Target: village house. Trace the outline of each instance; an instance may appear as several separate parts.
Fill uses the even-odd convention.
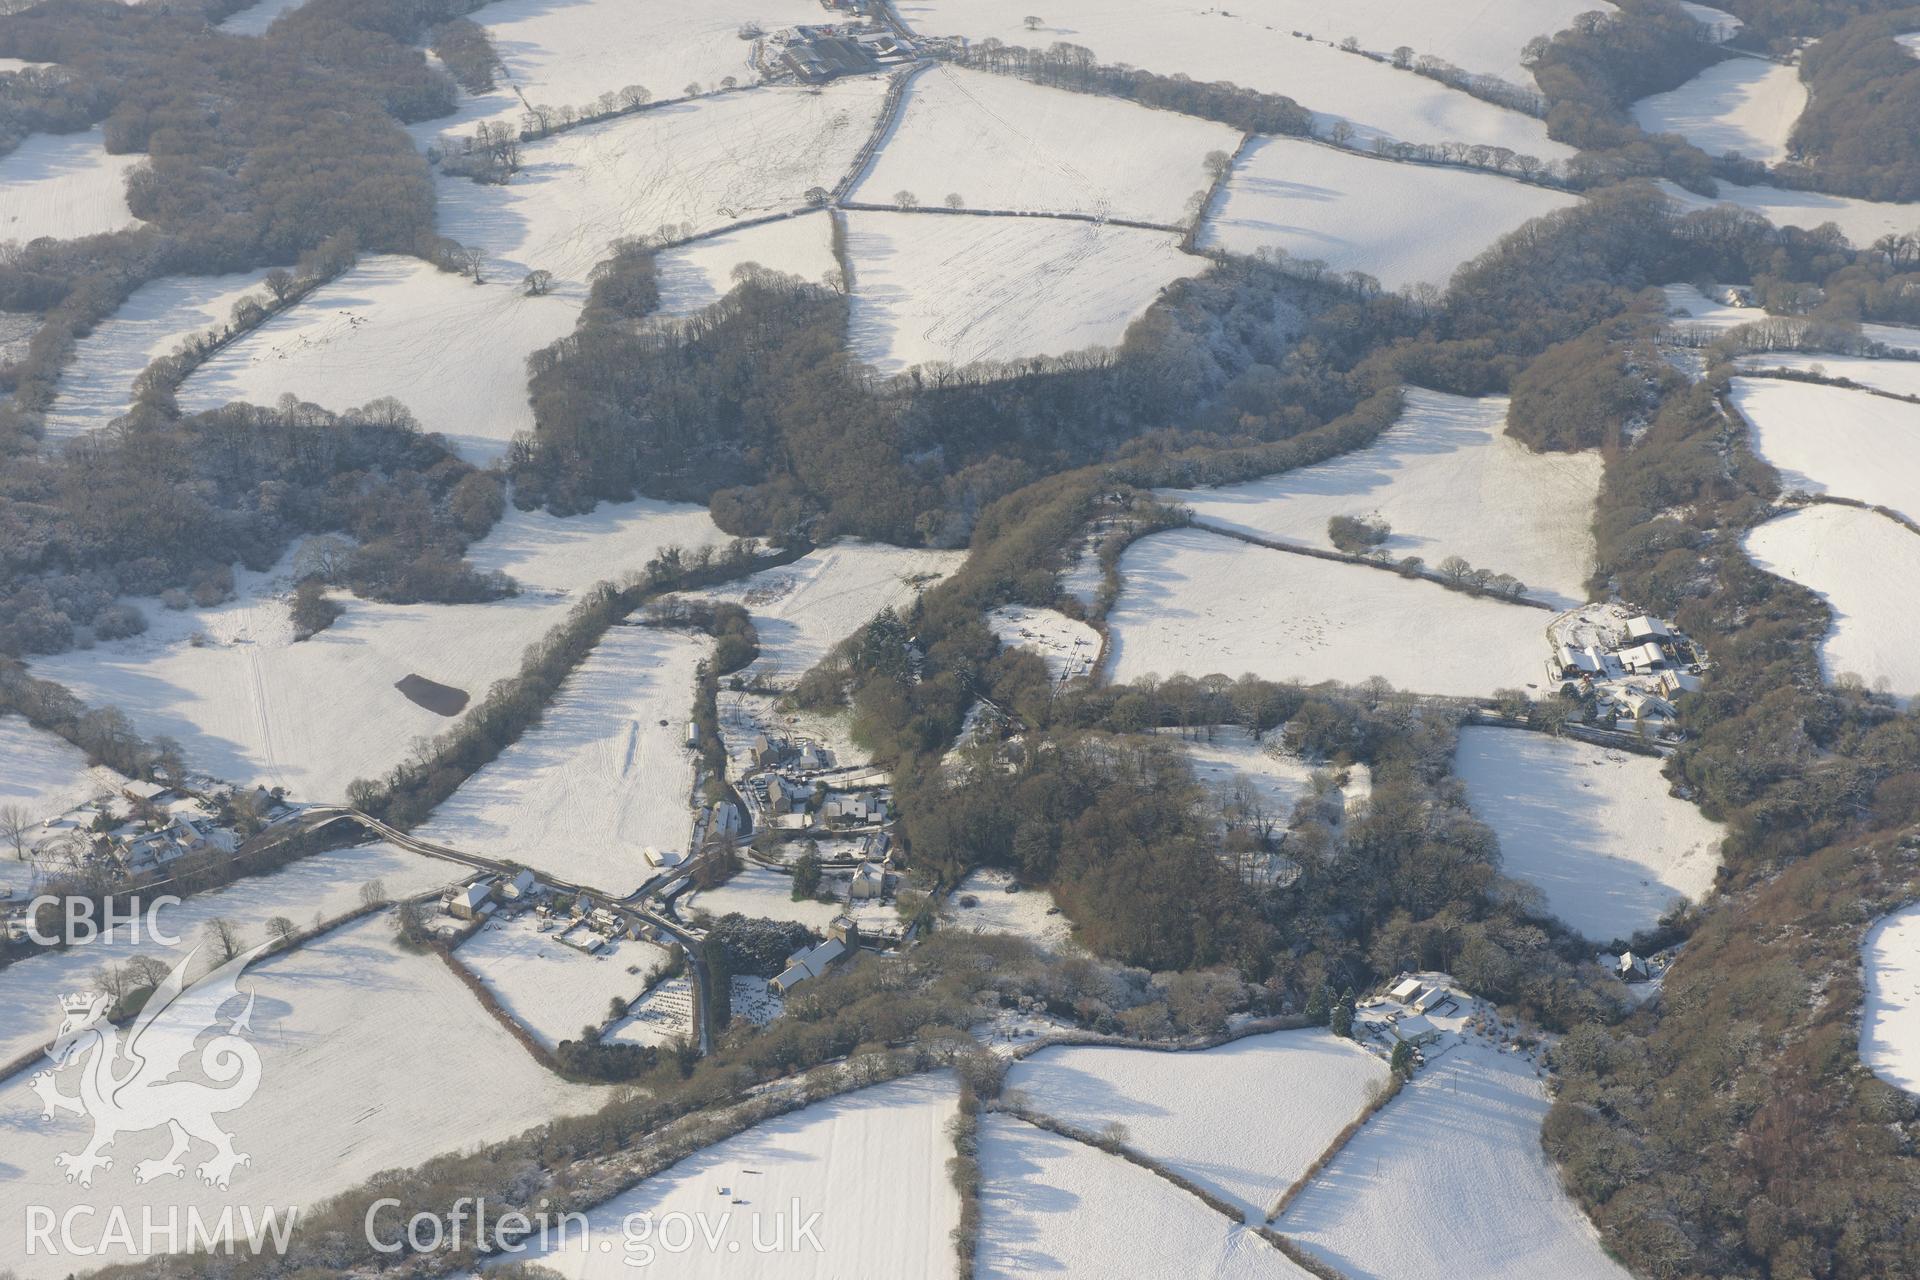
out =
[[[830,924],[826,940],[814,946],[797,950],[788,958],[787,967],[779,974],[768,980],[768,992],[775,996],[784,997],[795,987],[806,980],[818,977],[858,945],[858,926],[846,916],[839,916]]]
[[[483,919],[497,909],[493,897],[494,887],[491,877],[486,877],[455,889],[443,901],[448,914],[459,920],[472,921]]]

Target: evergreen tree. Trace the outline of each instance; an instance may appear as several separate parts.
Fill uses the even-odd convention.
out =
[[[1329,1027],[1335,1035],[1344,1038],[1352,1038],[1354,1011],[1354,999],[1351,988],[1343,992],[1330,1011],[1329,1020]]]
[[[1329,1021],[1329,992],[1327,987],[1323,984],[1315,988],[1305,1011],[1307,1017],[1314,1025],[1325,1026]]]
[[[1396,1044],[1390,1060],[1390,1071],[1403,1078],[1410,1078],[1413,1072],[1414,1064],[1412,1047],[1405,1040]]]
[[[822,875],[819,856],[810,848],[796,859],[793,866],[791,896],[794,901],[810,900],[818,889]]]

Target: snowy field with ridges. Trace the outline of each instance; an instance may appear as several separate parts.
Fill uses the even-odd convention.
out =
[[[814,283],[839,277],[839,268],[831,246],[831,217],[825,212],[800,215],[694,242],[656,254],[654,262],[660,302],[655,314],[664,317],[686,317],[718,300],[736,286],[735,270],[747,263]]]
[[[1880,202],[1819,192],[1786,189],[1763,184],[1743,186],[1721,180],[1716,197],[1708,198],[1694,194],[1663,178],[1654,185],[1686,210],[1729,204],[1761,215],[1778,226],[1813,230],[1828,222],[1835,223],[1855,248],[1865,248],[1886,234],[1907,234],[1920,219],[1920,204]]]
[[[1783,490],[1833,495],[1889,508],[1920,522],[1920,405],[1847,389],[1784,380],[1734,377],[1727,399],[1751,427],[1752,448],[1778,471]]]
[[[414,738],[434,735],[454,722],[412,702],[393,685],[411,673],[465,691],[477,702],[493,682],[517,672],[524,649],[565,617],[566,603],[522,597],[484,604],[389,604],[341,596],[344,612],[330,627],[304,642],[294,642],[287,600],[292,584],[289,558],[265,574],[236,569],[236,599],[206,610],[169,611],[155,598],[136,599],[151,624],[144,634],[33,661],[34,674],[64,684],[89,704],[120,707],[144,737],[171,736],[181,743],[189,766],[230,782],[286,786],[301,801],[339,801],[355,778],[376,778],[406,758]]]
[[[1202,273],[1208,260],[1180,251],[1177,237],[1169,233],[1070,220],[866,211],[849,214],[847,242],[854,273],[850,341],[854,353],[888,375],[919,365],[1010,361],[1119,345],[1128,327],[1172,281]]]
[[[1540,888],[1549,911],[1593,940],[1604,943],[1654,926],[1663,912],[1682,896],[1698,903],[1712,890],[1725,830],[1687,801],[1671,796],[1659,759],[1530,732],[1491,727],[1463,728],[1454,764],[1475,814],[1499,836],[1503,873]]]
[[[1041,26],[1030,31],[1023,20],[1035,9],[1023,0],[902,0],[897,9],[910,28],[924,35],[960,35],[1041,50],[1061,41],[1089,48],[1101,64],[1126,64],[1164,76],[1187,75],[1199,81],[1224,81],[1291,98],[1313,113],[1322,134],[1340,119],[1353,125],[1362,146],[1379,136],[1416,144],[1455,141],[1503,146],[1546,159],[1569,157],[1573,149],[1548,140],[1543,121],[1479,100],[1426,78],[1335,48],[1332,43],[1369,29],[1391,49],[1404,42],[1425,54],[1447,46],[1481,60],[1474,47],[1496,55],[1514,83],[1531,86],[1531,76],[1511,68],[1526,40],[1558,28],[1588,5],[1576,0],[1552,0],[1546,13],[1522,0],[1473,5],[1469,15],[1463,2],[1417,6],[1374,0],[1342,7],[1342,16],[1329,20],[1325,6],[1306,0],[1250,11],[1241,7],[1198,9],[1183,0],[1068,0],[1044,7]],[[1311,42],[1289,34],[1296,29],[1313,34]]]
[[[600,582],[620,583],[627,575],[638,573],[663,550],[676,547],[689,554],[702,548],[724,546],[732,540],[714,524],[705,506],[642,498],[623,503],[600,502],[590,513],[558,517],[542,509],[524,511],[510,505],[486,537],[468,548],[468,559],[482,572],[499,571],[511,576],[524,592],[573,594]]]
[[[1399,688],[1442,695],[1477,696],[1538,680],[1544,659],[1546,612],[1451,591],[1433,582],[1405,579],[1387,570],[1328,561],[1264,548],[1197,530],[1177,530],[1136,541],[1121,560],[1122,591],[1109,616],[1108,677],[1121,684],[1145,675],[1248,673],[1278,681],[1361,683],[1377,674]]]
[[[113,1163],[88,1190],[65,1182],[54,1155],[83,1146],[92,1122],[70,1114],[47,1120],[24,1072],[0,1085],[0,1127],[7,1131],[9,1176],[0,1180],[0,1215],[20,1223],[26,1205],[117,1204],[139,1229],[141,1207],[196,1206],[211,1220],[235,1204],[313,1207],[381,1170],[415,1166],[438,1154],[469,1150],[565,1114],[592,1111],[605,1099],[602,1091],[562,1082],[535,1062],[436,956],[402,952],[393,939],[393,921],[384,913],[343,928],[315,943],[250,967],[240,986],[256,993],[251,1037],[262,1062],[259,1088],[247,1104],[218,1118],[252,1163],[235,1171],[230,1191],[215,1190],[193,1174],[136,1185],[132,1171],[138,1160],[163,1156],[169,1143],[165,1128],[122,1135],[112,1146]],[[27,1280],[51,1280],[72,1271],[71,1257],[9,1258]],[[65,1092],[74,1093],[81,1071],[71,1066],[58,1081]],[[205,1160],[209,1148],[197,1143],[190,1159]],[[78,1230],[105,1231],[98,1216]],[[129,1261],[131,1256],[115,1253],[94,1262]]]
[[[465,458],[483,466],[504,456],[512,435],[534,427],[527,386],[526,356],[573,331],[580,305],[577,297],[527,297],[515,276],[480,284],[412,258],[381,256],[363,259],[355,268],[220,352],[186,380],[178,400],[189,413],[239,401],[271,406],[285,393],[339,412],[391,395],[413,411],[423,431],[443,433]]]
[[[790,565],[764,570],[744,580],[702,593],[710,598],[742,605],[750,613],[758,634],[760,655],[744,672],[748,675],[761,675],[783,684],[800,678],[842,640],[889,607],[905,612],[922,589],[960,567],[966,552],[908,549],[844,538],[814,551]]]
[[[1821,647],[1821,664],[1829,682],[1846,672],[1861,677],[1869,689],[1883,689],[1906,701],[1920,696],[1920,591],[1889,589],[1889,584],[1920,584],[1920,535],[1879,513],[1841,505],[1820,504],[1789,512],[1751,530],[1745,544],[1749,557],[1763,570],[1794,581],[1823,597],[1833,616],[1832,627]]]
[[[1124,1159],[1003,1114],[989,1114],[980,1124],[981,1227],[975,1276],[1021,1280],[1038,1275],[1101,1276],[1177,1276],[1211,1280],[1306,1280],[1309,1274],[1243,1225],[1232,1224],[1198,1199]]]
[[[627,938],[605,944],[605,949],[591,955],[560,941],[557,936],[567,922],[546,922],[527,912],[511,920],[495,917],[456,949],[454,959],[481,980],[510,1015],[526,1027],[542,1045],[552,1050],[560,1041],[577,1039],[585,1026],[597,1027],[608,1018],[612,999],[636,1000],[645,988],[649,973],[668,964],[667,951],[653,943]]]
[[[1203,520],[1255,536],[1331,550],[1327,522],[1338,515],[1385,518],[1393,532],[1384,547],[1395,560],[1419,554],[1431,569],[1450,555],[1460,555],[1474,565],[1520,578],[1534,595],[1569,606],[1582,602],[1595,555],[1591,527],[1603,466],[1599,453],[1536,453],[1504,433],[1508,403],[1505,397],[1466,398],[1408,387],[1402,417],[1373,444],[1318,464],[1249,482],[1212,489],[1156,491],[1160,501],[1188,506]]]
[[[187,337],[227,328],[234,304],[242,297],[267,298],[260,286],[264,271],[213,276],[169,277],[141,286],[106,319],[75,341],[72,359],[60,372],[54,401],[46,416],[46,438],[52,442],[104,427],[131,407],[134,379],[155,359],[172,354]]]
[[[437,183],[440,232],[491,255],[493,274],[516,283],[534,269],[550,270],[562,292],[577,292],[616,239],[657,235],[667,227],[676,238],[763,215],[803,208],[808,189],[834,187],[872,132],[886,89],[885,76],[844,78],[820,89],[764,88],[664,107],[564,132],[523,147],[523,168],[504,186],[442,176]]]
[[[740,38],[741,27],[751,21],[769,32],[794,25],[832,20],[815,0],[705,0],[691,8],[661,0],[498,0],[467,15],[487,30],[501,63],[492,92],[463,95],[453,115],[411,127],[423,142],[443,134],[468,135],[482,119],[519,125],[528,104],[558,108],[587,106],[604,94],[639,84],[655,101],[681,97],[691,82],[710,92],[731,76],[744,86],[760,79],[750,62],[754,42]]]
[[[1861,956],[1866,990],[1860,1030],[1860,1054],[1863,1062],[1879,1077],[1909,1092],[1920,1095],[1920,903],[1883,917],[1865,935]]]
[[[1783,351],[1736,357],[1735,364],[1740,371],[1749,373],[1784,370],[1847,380],[1869,389],[1885,391],[1894,395],[1920,397],[1920,360],[1880,359],[1834,355],[1824,353]]]
[[[75,805],[116,792],[123,779],[107,767],[89,766],[85,753],[55,734],[35,728],[21,715],[9,712],[0,715],[0,808],[18,806],[35,822],[59,815]],[[4,861],[13,855],[10,849],[0,849],[0,875],[6,875]]]
[[[1628,1274],[1604,1254],[1597,1233],[1566,1194],[1540,1146],[1540,1129],[1549,1104],[1531,1061],[1468,1040],[1423,1068],[1410,1085],[1362,1128],[1274,1225],[1351,1280],[1539,1280],[1628,1280]]]
[[[1386,1080],[1386,1065],[1356,1045],[1315,1029],[1252,1036],[1199,1052],[1169,1052],[1108,1046],[1076,1046],[1045,1049],[1013,1066],[1006,1087],[1023,1091],[1033,1111],[1096,1133],[1115,1120],[1127,1127],[1127,1145],[1168,1165],[1242,1209],[1251,1223],[1264,1219],[1282,1192],[1312,1164],[1345,1126],[1359,1115],[1373,1088]]]
[[[623,1256],[624,1223],[634,1215],[651,1213],[656,1224],[676,1215],[705,1217],[723,1243],[670,1255],[656,1245],[654,1259],[671,1262],[675,1280],[844,1280],[848,1277],[928,1277],[951,1274],[955,1258],[949,1233],[959,1222],[960,1204],[944,1168],[954,1149],[945,1129],[957,1110],[956,1088],[947,1076],[917,1076],[846,1094],[772,1119],[695,1154],[587,1213],[589,1241],[613,1243],[612,1252],[585,1249],[577,1233],[562,1253],[532,1248],[518,1259],[556,1269],[570,1280],[614,1280],[635,1275],[634,1255]],[[806,1244],[776,1253],[751,1248],[753,1222],[770,1239],[780,1214],[790,1230],[814,1214],[819,1251]],[[730,1213],[726,1226],[717,1223],[721,1210]]]
[[[1204,247],[1242,254],[1278,249],[1295,259],[1323,261],[1334,272],[1365,272],[1389,290],[1422,282],[1444,287],[1458,266],[1484,251],[1503,235],[1531,219],[1578,203],[1578,197],[1483,172],[1389,161],[1330,146],[1283,137],[1259,138],[1248,148],[1211,211],[1203,239]]]
[[[1073,92],[988,72],[935,65],[913,78],[899,117],[872,167],[852,195],[860,201],[890,203],[901,189],[915,193],[924,205],[944,204],[949,192],[961,195],[966,208],[1081,213],[1179,225],[1185,223],[1189,198],[1212,184],[1203,162],[1210,151],[1232,154],[1242,135],[1227,125],[1112,98]]]
[[[1765,164],[1776,164],[1788,158],[1788,139],[1809,99],[1796,67],[1754,57],[1736,56],[1710,66],[1678,88],[1642,99],[1632,106],[1633,120],[1649,134],[1674,133],[1715,158],[1731,152]]]
[[[32,134],[0,159],[0,242],[12,240],[24,245],[38,238],[73,239],[111,232],[138,225],[125,197],[128,172],[147,157],[139,153],[109,154],[104,147],[102,127],[67,134]]]
[[[644,855],[645,848],[684,854],[691,838],[694,758],[685,745],[685,727],[692,714],[696,666],[711,648],[704,636],[617,623],[566,681],[538,723],[460,786],[417,832],[423,839],[465,851],[518,862],[561,879],[622,896],[630,894],[658,870]]]

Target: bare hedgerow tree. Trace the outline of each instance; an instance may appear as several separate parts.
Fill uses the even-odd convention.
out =
[[[552,283],[552,273],[543,269],[535,269],[526,275],[523,284],[526,295],[533,297],[543,296],[550,291]]]
[[[359,900],[362,907],[375,907],[390,901],[389,895],[383,881],[379,879],[373,879],[363,884],[359,892]]]
[[[26,857],[26,836],[32,825],[28,812],[23,805],[17,803],[0,806],[0,839],[11,846],[17,859],[23,861]]]
[[[961,194],[957,192],[949,192],[945,198],[945,203],[948,208],[958,210],[965,207],[965,203]]]
[[[283,915],[277,915],[268,920],[265,927],[269,936],[283,949],[289,946],[298,933],[298,927],[293,920]]]
[[[221,961],[232,960],[243,948],[242,936],[237,926],[231,921],[223,917],[214,917],[205,922],[202,928],[203,937],[213,948]]]
[[[629,110],[635,110],[644,105],[651,99],[650,91],[638,84],[622,87],[618,92],[618,96],[622,104]]]
[[[900,209],[907,210],[916,206],[919,198],[911,191],[904,188],[895,193],[894,198],[895,202]]]

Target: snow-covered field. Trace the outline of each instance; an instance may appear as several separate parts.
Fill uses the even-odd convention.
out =
[[[1119,99],[1072,92],[993,73],[935,66],[912,80],[902,114],[873,165],[853,194],[858,200],[887,203],[901,190],[913,192],[924,205],[944,204],[949,193],[960,195],[966,208],[1066,212],[1184,225],[1189,197],[1212,184],[1203,162],[1210,151],[1232,154],[1241,136],[1228,126]]]
[[[1341,5],[1336,18],[1317,0],[1276,0],[1251,9],[1238,6],[1198,9],[1182,0],[1068,0],[1043,7],[1041,25],[1029,31],[1024,20],[1036,8],[1022,0],[902,0],[898,10],[909,26],[925,35],[961,35],[1043,50],[1060,41],[1090,48],[1100,63],[1124,63],[1162,75],[1185,74],[1202,81],[1224,81],[1290,97],[1315,113],[1322,132],[1342,118],[1356,127],[1361,145],[1380,135],[1408,142],[1458,141],[1503,146],[1549,159],[1571,155],[1571,149],[1548,140],[1543,122],[1335,47],[1348,34],[1388,51],[1401,44],[1530,86],[1532,77],[1517,65],[1526,40],[1558,30],[1589,5],[1577,0],[1550,0],[1545,6],[1521,0],[1479,3],[1462,0],[1420,5],[1371,0]],[[1295,29],[1316,37],[1311,41],[1291,35]]]
[[[347,927],[306,948],[258,964],[241,983],[255,992],[251,1038],[262,1063],[258,1089],[247,1104],[219,1117],[251,1164],[234,1170],[230,1192],[200,1182],[189,1163],[184,1176],[136,1184],[135,1165],[167,1152],[167,1130],[122,1134],[112,1146],[113,1168],[97,1173],[91,1190],[64,1182],[55,1154],[80,1151],[93,1125],[86,1117],[62,1114],[46,1121],[25,1072],[0,1085],[0,1127],[7,1131],[6,1175],[0,1178],[0,1216],[17,1224],[27,1205],[117,1205],[138,1225],[142,1207],[197,1206],[212,1219],[236,1204],[310,1207],[381,1170],[414,1166],[437,1154],[460,1151],[512,1135],[561,1114],[593,1110],[603,1095],[591,1088],[563,1083],[544,1069],[502,1029],[437,957],[399,951],[390,918],[381,914]],[[29,1280],[69,1274],[72,1258],[42,1255],[8,1260]],[[97,1213],[77,1228],[104,1244],[105,1216]],[[82,1069],[71,1065],[58,1079],[63,1091],[74,1094]],[[206,1160],[210,1149],[196,1142],[189,1161]],[[91,1259],[96,1264],[129,1259],[116,1251]]]
[[[740,38],[740,27],[753,21],[769,32],[797,24],[831,20],[814,0],[704,0],[696,7],[677,6],[666,0],[568,0],[501,0],[472,12],[471,19],[486,28],[503,65],[492,92],[462,98],[454,116],[414,126],[415,136],[427,140],[441,134],[468,135],[479,120],[497,120],[518,125],[528,105],[580,108],[631,85],[642,86],[655,101],[681,97],[691,82],[710,92],[730,77],[746,85],[759,79],[750,62],[754,42]]]
[[[709,649],[706,639],[638,625],[616,625],[567,680],[541,720],[438,807],[420,837],[459,849],[513,860],[568,881],[622,896],[633,892],[656,871],[643,854],[646,848],[684,854],[690,838],[694,759],[685,746],[685,727],[691,714],[696,665]]]
[[[1846,672],[1860,676],[1871,689],[1884,689],[1903,699],[1920,698],[1920,593],[1888,586],[1920,583],[1920,536],[1881,514],[1841,505],[1820,504],[1787,513],[1752,530],[1745,541],[1748,554],[1761,569],[1796,582],[1824,597],[1833,615],[1833,625],[1822,646],[1822,665],[1829,681]]]
[[[1005,648],[1031,651],[1041,657],[1054,680],[1062,681],[1089,673],[1099,654],[1101,638],[1095,628],[1055,610],[1010,605],[997,608],[988,613],[985,620]]]
[[[1819,374],[1830,378],[1845,379],[1864,387],[1903,396],[1920,396],[1920,361],[1841,356],[1821,353],[1783,351],[1749,355],[1736,358],[1736,365],[1742,372],[1781,370]]]
[[[630,1006],[629,1016],[608,1031],[603,1037],[604,1042],[660,1046],[675,1038],[691,1038],[693,1027],[693,995],[691,981],[684,973],[663,980]]]
[[[1754,450],[1779,471],[1782,488],[1849,498],[1898,511],[1910,519],[1920,520],[1920,405],[1842,388],[1772,379],[1733,378],[1728,399],[1751,426]]]
[[[415,738],[434,735],[454,722],[410,701],[394,684],[412,673],[466,692],[477,702],[494,681],[517,672],[524,649],[565,617],[566,603],[529,595],[483,605],[389,604],[343,597],[344,612],[330,627],[304,642],[295,642],[284,593],[289,589],[291,556],[266,574],[236,569],[236,599],[207,610],[170,611],[153,598],[137,600],[151,624],[143,635],[34,661],[34,674],[63,683],[90,704],[119,706],[144,737],[171,736],[181,742],[189,765],[226,781],[286,786],[299,801],[340,800],[353,779],[378,777],[405,758]]]
[[[1882,918],[1865,935],[1862,960],[1865,979],[1865,1002],[1861,1020],[1860,1055],[1867,1066],[1883,1079],[1910,1092],[1920,1094],[1920,905],[1911,906]]]
[[[1586,599],[1584,585],[1593,565],[1592,517],[1604,463],[1597,452],[1536,454],[1504,433],[1508,401],[1503,397],[1471,399],[1409,387],[1402,419],[1370,446],[1306,468],[1217,489],[1158,491],[1159,500],[1190,506],[1199,518],[1246,534],[1331,549],[1326,527],[1332,516],[1378,516],[1392,525],[1392,536],[1384,547],[1396,559],[1419,554],[1431,568],[1451,554],[1524,581],[1532,594],[1570,607]]]
[[[1391,572],[1271,550],[1197,530],[1182,528],[1134,542],[1120,561],[1123,589],[1107,621],[1111,639],[1107,674],[1122,684],[1145,674],[1254,674],[1274,680],[1361,682],[1377,674],[1397,687],[1427,693],[1472,696],[1537,681],[1544,655],[1546,612],[1450,591],[1432,582],[1404,579]]]
[[[1815,192],[1785,189],[1763,184],[1744,186],[1720,181],[1716,198],[1698,196],[1662,178],[1656,184],[1663,192],[1689,210],[1721,204],[1733,205],[1760,214],[1779,226],[1790,226],[1810,230],[1832,221],[1855,247],[1865,247],[1886,234],[1907,234],[1920,219],[1920,207],[1912,203],[1879,202]]]
[[[362,887],[376,879],[395,900],[461,879],[467,869],[382,843],[325,852],[301,859],[266,875],[245,877],[219,889],[196,894],[159,914],[162,929],[181,940],[178,949],[152,941],[144,932],[137,941],[126,933],[26,959],[0,971],[0,1061],[7,1061],[49,1039],[61,1024],[60,995],[95,988],[95,975],[107,964],[120,964],[137,955],[152,955],[172,961],[202,942],[202,925],[216,917],[232,922],[248,946],[265,940],[265,922],[282,915],[304,928],[348,913],[359,905]],[[212,952],[196,961],[195,975],[212,967]]]
[[[871,133],[887,84],[878,76],[843,79],[817,90],[765,88],[665,107],[570,131],[525,146],[523,168],[505,185],[478,184],[458,177],[442,177],[437,184],[440,232],[491,255],[491,274],[515,283],[535,268],[552,272],[558,292],[578,296],[588,273],[616,239],[658,235],[664,227],[675,238],[767,214],[802,208],[809,188],[833,188]]]
[[[127,174],[146,157],[135,153],[113,155],[105,151],[102,128],[98,126],[71,134],[33,134],[0,160],[0,241],[30,242],[41,237],[73,239],[120,230],[137,224],[126,198]]]
[[[1217,796],[1223,796],[1244,778],[1283,827],[1298,801],[1309,793],[1314,768],[1301,759],[1284,751],[1277,735],[1260,743],[1242,726],[1217,726],[1204,738],[1181,737],[1177,740],[1197,780]]]
[[[501,571],[513,577],[523,591],[572,594],[601,581],[619,583],[628,573],[637,573],[662,550],[675,546],[686,552],[725,545],[730,540],[712,521],[706,507],[643,498],[624,503],[601,503],[591,513],[557,518],[542,509],[523,511],[511,506],[483,540],[469,547],[468,558],[480,571]]]
[[[305,0],[257,0],[257,2],[231,15],[219,24],[218,29],[230,34],[245,36],[258,36],[263,34],[279,16],[300,6]]]
[[[667,1254],[665,1231],[653,1238],[651,1260],[669,1262],[676,1280],[737,1280],[869,1277],[927,1277],[951,1273],[955,1261],[949,1233],[959,1220],[960,1205],[944,1168],[953,1148],[945,1129],[956,1111],[956,1089],[949,1078],[921,1075],[830,1099],[768,1121],[693,1155],[588,1213],[588,1249],[576,1233],[562,1253],[531,1250],[519,1259],[556,1270],[568,1280],[613,1280],[634,1275],[642,1255],[623,1248],[625,1222],[645,1213],[657,1224],[698,1217],[717,1234],[718,1243]],[[814,1215],[812,1240],[778,1251],[752,1249],[756,1226],[763,1241],[774,1240],[780,1215],[788,1232]]]
[[[927,585],[960,567],[966,552],[903,549],[883,544],[844,539],[815,550],[791,565],[765,570],[745,580],[706,592],[711,598],[741,604],[751,615],[758,634],[760,657],[745,670],[783,684],[795,680],[820,661],[839,642],[889,607],[904,611]]]
[[[1540,1146],[1540,1127],[1549,1104],[1531,1061],[1467,1040],[1422,1069],[1405,1091],[1364,1126],[1274,1225],[1351,1280],[1491,1280],[1627,1280],[1628,1273],[1604,1255],[1596,1231],[1563,1191]]]
[[[736,286],[734,271],[747,263],[814,282],[838,275],[839,269],[831,247],[831,218],[823,212],[796,216],[699,241],[659,253],[654,260],[660,301],[656,314],[671,318],[688,315],[718,300]]]
[[[1743,21],[1736,16],[1723,10],[1686,0],[1679,0],[1678,7],[1708,29],[1709,38],[1716,43],[1724,43],[1738,33],[1744,26]]]
[[[529,911],[510,920],[495,918],[459,946],[454,958],[489,987],[504,1009],[550,1049],[563,1040],[576,1039],[584,1027],[597,1027],[608,1018],[613,999],[633,1000],[643,992],[649,973],[668,964],[667,951],[655,944],[629,938],[606,943],[604,950],[592,955],[558,940],[563,923],[543,921]]]
[[[1048,914],[1055,904],[1052,894],[1044,888],[1024,885],[1017,893],[1006,892],[1014,877],[1007,870],[983,867],[970,873],[949,895],[943,911],[944,928],[973,933],[1008,933],[1026,939],[1047,950],[1059,951],[1071,946],[1072,924],[1063,913]],[[972,896],[976,904],[968,907],[961,899]]]
[[[1322,261],[1333,271],[1366,273],[1390,289],[1421,282],[1444,286],[1459,266],[1526,221],[1577,203],[1578,197],[1482,172],[1393,162],[1296,139],[1269,136],[1251,144],[1211,211],[1204,246],[1244,254],[1275,248],[1296,259]]]
[[[1097,1133],[1115,1120],[1127,1127],[1127,1145],[1164,1162],[1242,1209],[1251,1223],[1264,1219],[1282,1192],[1302,1174],[1364,1106],[1372,1088],[1386,1080],[1385,1064],[1356,1045],[1316,1029],[1253,1036],[1200,1052],[1171,1052],[1103,1046],[1047,1048],[1014,1066],[1007,1087],[1024,1091],[1034,1111]]]
[[[1704,817],[1694,805],[1669,795],[1659,759],[1529,732],[1490,727],[1463,728],[1454,764],[1475,813],[1499,835],[1504,873],[1541,888],[1548,910],[1595,941],[1606,942],[1654,925],[1663,911],[1681,896],[1698,901],[1712,889],[1724,828]]]
[[[681,905],[686,911],[703,910],[715,919],[735,911],[747,917],[796,922],[821,931],[846,909],[842,904],[821,902],[811,898],[798,901],[791,899],[792,879],[783,873],[749,863],[726,883],[714,889],[696,891],[683,899]]]
[[[1054,355],[1119,344],[1129,324],[1155,300],[1167,283],[1203,272],[1207,259],[1182,252],[1171,233],[1067,220],[867,211],[848,216],[848,248],[854,279],[850,334],[853,352],[888,375],[937,361],[956,365]]]
[[[121,782],[119,776],[105,767],[89,767],[85,754],[57,735],[34,728],[24,717],[13,713],[0,713],[0,808],[20,805],[33,822],[55,816],[74,806],[116,791]],[[12,849],[0,849],[0,859],[12,857]],[[6,874],[4,863],[0,863],[0,877]]]
[[[184,339],[198,333],[226,328],[234,303],[244,296],[266,297],[258,286],[264,272],[212,276],[168,277],[140,287],[108,318],[75,343],[72,360],[61,372],[54,402],[46,417],[46,438],[55,441],[105,426],[130,408],[134,378],[155,359],[172,353]]]
[[[239,400],[271,406],[285,393],[339,412],[389,395],[409,406],[424,431],[441,432],[470,460],[482,466],[503,456],[511,436],[534,426],[527,390],[526,356],[572,331],[579,310],[577,298],[526,296],[516,275],[479,284],[411,258],[380,256],[363,259],[355,268],[221,352],[189,377],[179,394],[182,407],[192,412]]]
[[[1304,1280],[1309,1274],[1244,1226],[1229,1223],[1202,1202],[1127,1160],[1000,1113],[984,1117],[980,1131],[982,1225],[974,1276],[1018,1280],[1040,1275],[1084,1276],[1172,1276],[1234,1280],[1268,1277]]]
[[[1730,152],[1770,165],[1787,158],[1789,135],[1807,103],[1808,94],[1796,67],[1753,57],[1736,56],[1708,67],[1679,88],[1640,100],[1632,108],[1633,119],[1649,134],[1675,133],[1715,158]]]

